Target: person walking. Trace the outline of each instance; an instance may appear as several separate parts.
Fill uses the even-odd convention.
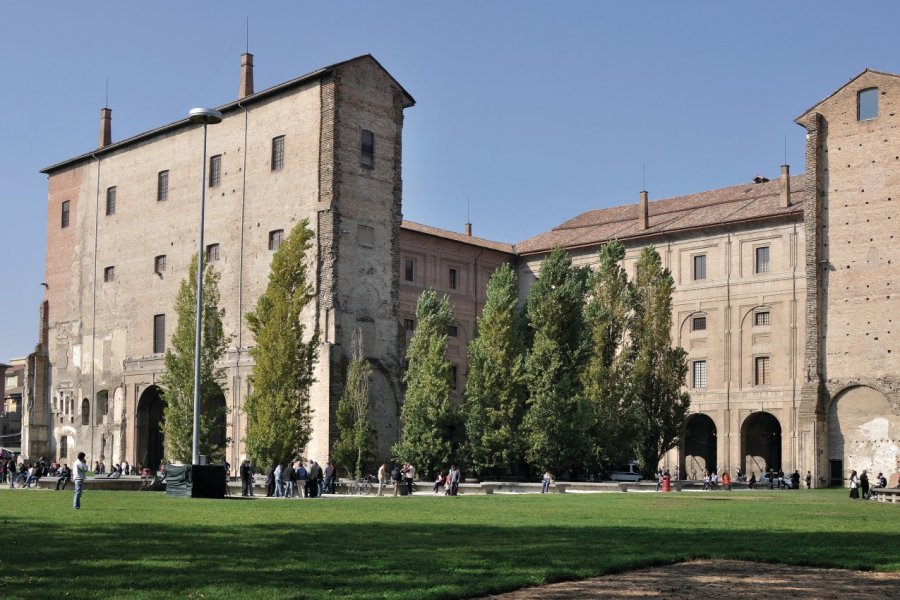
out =
[[[412,496],[413,492],[413,488],[415,477],[416,472],[415,468],[412,464],[408,464],[407,467],[406,477],[407,491],[407,496]]]
[[[383,491],[384,487],[387,482],[387,464],[383,463],[379,468],[377,473],[378,481],[378,496],[383,496]]]
[[[461,476],[460,471],[455,465],[451,465],[450,473],[451,483],[451,495],[455,497],[458,493],[458,489],[460,481]]]
[[[395,497],[399,496],[400,485],[402,478],[402,474],[399,466],[395,466],[391,472],[391,480],[393,484],[393,496]]]
[[[859,485],[859,481],[856,470],[852,470],[850,476],[850,499],[859,499],[859,493],[858,489]]]
[[[811,471],[807,471],[807,473],[805,479],[807,489],[811,489],[811,482],[812,480]]]
[[[75,488],[73,502],[73,508],[78,511],[81,507],[81,499],[84,483],[88,469],[88,467],[85,461],[85,452],[78,452],[77,459],[74,464],[74,482]]]
[[[274,472],[275,488],[275,497],[284,497],[284,480],[283,476],[284,472],[283,465],[279,462],[276,467]]]

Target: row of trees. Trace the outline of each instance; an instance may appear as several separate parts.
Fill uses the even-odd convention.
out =
[[[451,463],[464,461],[479,474],[523,474],[534,469],[548,469],[558,475],[604,472],[617,462],[637,457],[646,476],[652,474],[663,454],[675,445],[689,406],[689,396],[681,390],[687,371],[686,353],[671,344],[671,300],[674,283],[652,246],[643,250],[637,262],[635,279],[630,282],[622,266],[626,249],[614,241],[600,249],[596,270],[574,266],[568,253],[557,248],[541,263],[540,276],[531,290],[523,311],[519,306],[517,274],[506,264],[495,272],[489,282],[485,307],[469,350],[469,366],[464,405],[458,406],[450,400],[450,364],[446,357],[448,327],[454,322],[449,299],[429,290],[420,295],[416,311],[417,328],[408,348],[407,390],[401,413],[401,439],[393,448],[394,456],[431,472]]]
[[[421,472],[429,473],[453,463],[464,463],[480,474],[522,474],[534,469],[549,469],[559,475],[602,471],[615,462],[637,456],[647,476],[676,441],[690,401],[681,389],[688,367],[683,349],[671,347],[671,298],[674,282],[652,246],[641,253],[632,282],[621,267],[625,247],[614,241],[601,249],[596,270],[574,266],[568,253],[558,248],[545,259],[524,308],[520,308],[516,272],[505,264],[489,280],[486,304],[468,353],[469,369],[463,405],[451,401],[450,363],[447,359],[447,335],[454,318],[449,299],[429,289],[420,296],[416,308],[417,327],[407,351],[406,390],[401,412],[401,436],[391,451],[396,459],[415,463]],[[306,257],[313,236],[304,220],[289,234],[273,256],[267,288],[246,320],[255,338],[253,388],[245,403],[247,454],[259,465],[287,461],[301,454],[311,436],[310,390],[319,332],[305,329],[299,314],[314,298],[307,274]],[[167,403],[164,426],[169,458],[186,462],[191,458],[196,267],[195,261],[176,298],[177,323],[166,358],[162,383]],[[362,339],[357,331],[337,416],[339,437],[332,451],[335,460],[357,476],[375,461],[375,435],[369,416],[368,382],[372,369],[362,350]],[[211,396],[223,393],[224,369],[215,367],[231,340],[223,331],[216,270],[205,269],[201,377],[201,453],[222,457],[228,441],[214,431],[228,409],[211,405]]]

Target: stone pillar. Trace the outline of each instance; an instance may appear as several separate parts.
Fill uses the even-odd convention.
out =
[[[105,107],[101,109],[100,129],[98,147],[102,148],[111,144],[111,109]]]
[[[779,201],[779,207],[784,208],[789,207],[791,203],[790,198],[790,176],[789,165],[781,165],[781,175],[780,177],[781,189]]]
[[[648,191],[641,191],[640,194],[638,216],[638,230],[644,230],[648,229]]]

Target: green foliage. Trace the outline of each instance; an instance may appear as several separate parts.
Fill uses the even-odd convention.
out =
[[[345,387],[337,409],[336,419],[339,436],[332,450],[332,456],[336,465],[344,467],[351,478],[358,479],[362,476],[363,466],[373,464],[375,457],[374,428],[369,419],[369,378],[372,372],[372,367],[364,356],[362,334],[358,328],[354,334],[353,347],[353,358],[349,366]]]
[[[408,368],[405,375],[406,391],[400,417],[401,433],[399,441],[391,449],[397,461],[412,463],[421,475],[427,476],[458,461],[462,434],[462,424],[458,409],[450,398],[450,364],[446,357],[448,328],[454,322],[449,297],[438,298],[435,290],[426,290],[419,297],[416,310],[417,326],[407,352]]]
[[[526,459],[539,470],[550,469],[557,477],[567,473],[576,474],[584,463],[586,448],[585,423],[587,418],[580,379],[586,355],[583,334],[583,308],[588,270],[574,267],[570,256],[560,248],[555,248],[542,263],[539,277],[528,298],[527,313],[530,325],[534,332],[531,350],[526,360],[526,380],[530,396],[524,422],[527,444]]]
[[[160,381],[166,403],[163,427],[168,459],[190,464],[193,456],[193,422],[197,276],[197,255],[193,256],[187,278],[182,280],[175,301],[177,323],[165,355],[165,368]],[[216,460],[223,459],[228,440],[225,434],[226,405],[220,399],[224,393],[225,369],[215,365],[225,352],[231,337],[224,334],[222,323],[224,310],[218,307],[220,296],[218,286],[220,274],[208,265],[204,270],[203,297],[203,317],[200,370],[200,396],[201,404],[199,446],[200,452]]]
[[[636,425],[635,447],[644,477],[651,477],[663,455],[678,443],[690,402],[689,395],[682,390],[688,370],[686,352],[681,348],[673,348],[671,336],[671,304],[674,281],[667,268],[663,270],[659,253],[651,246],[643,249],[636,266],[635,291],[637,301],[632,338],[635,348],[635,356],[631,379],[633,391]]]
[[[244,406],[248,421],[245,441],[249,457],[259,466],[288,461],[301,455],[310,438],[311,430],[310,388],[314,380],[313,369],[317,358],[318,330],[307,334],[305,325],[301,321],[301,312],[315,298],[308,276],[306,253],[311,246],[312,233],[305,218],[293,229],[273,255],[268,284],[254,311],[247,314],[247,322],[257,344],[249,352],[255,362],[253,370],[253,388]]]
[[[625,248],[619,241],[613,241],[603,246],[598,255],[598,264],[589,281],[589,299],[585,311],[585,323],[589,354],[582,379],[589,418],[587,422],[590,468],[606,472],[616,463],[626,462],[632,458],[635,430],[634,413],[629,376],[634,360],[634,351],[629,338],[634,314],[635,300],[633,289],[621,264],[625,254]]]
[[[478,473],[502,473],[516,471],[524,459],[524,443],[520,429],[525,410],[526,389],[524,364],[525,348],[522,318],[518,308],[518,282],[515,270],[506,263],[492,274],[487,287],[487,297],[482,316],[478,320],[477,335],[468,348],[469,367],[466,388],[466,429],[470,467]]]

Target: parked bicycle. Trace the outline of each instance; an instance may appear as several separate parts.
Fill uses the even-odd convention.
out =
[[[352,481],[349,486],[349,495],[369,495],[375,492],[377,488],[376,484],[377,482],[377,477],[373,475],[367,475],[366,477]]]

